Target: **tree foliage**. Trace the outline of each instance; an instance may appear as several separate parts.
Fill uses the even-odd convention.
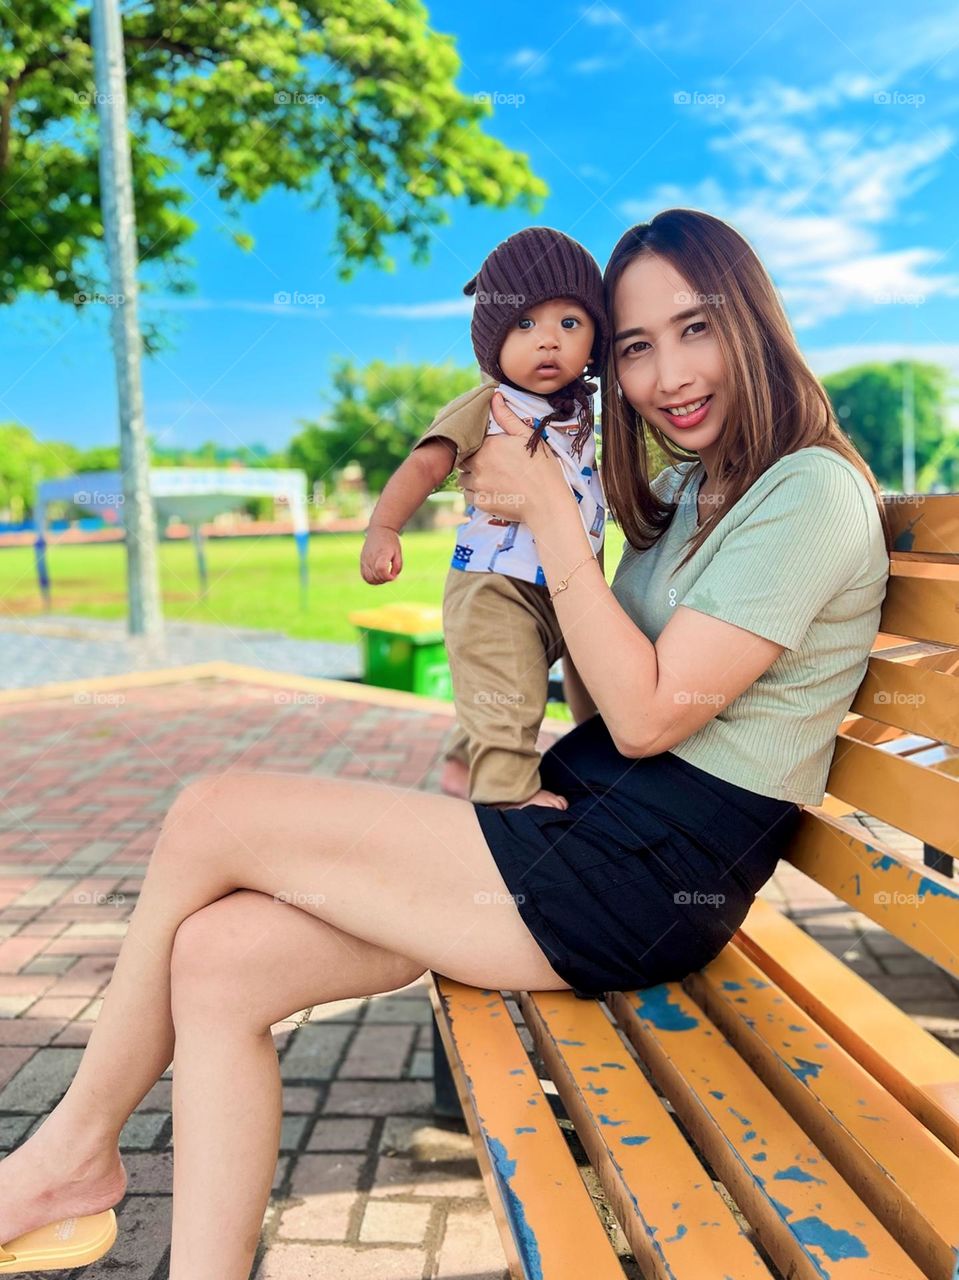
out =
[[[321,422],[303,422],[303,429],[291,442],[289,450],[290,465],[304,469],[311,487],[320,481],[327,493],[331,491],[337,473],[351,461],[361,465],[370,492],[379,493],[397,466],[407,457],[415,440],[426,430],[441,407],[480,381],[478,369],[444,365],[388,364],[378,359],[361,368],[342,358],[335,363],[332,378],[332,408]]]
[[[161,281],[172,292],[189,289],[184,247],[198,227],[189,210],[212,193],[219,198],[239,244],[253,247],[239,220],[241,208],[279,187],[302,195],[314,207],[333,205],[336,273],[348,280],[361,262],[392,268],[387,246],[395,237],[410,242],[414,261],[426,262],[433,228],[450,220],[445,205],[452,196],[495,207],[537,207],[547,188],[529,169],[527,158],[484,133],[482,123],[490,108],[454,87],[461,64],[452,37],[432,31],[421,0],[222,0],[217,4],[184,4],[177,0],[129,0],[123,14],[140,261],[159,264]],[[10,303],[23,291],[50,293],[70,302],[105,294],[98,170],[98,125],[88,5],[69,0],[21,0],[0,7],[0,216],[0,301]],[[183,174],[186,166],[200,179],[196,190]]]
[[[829,395],[841,425],[869,464],[882,488],[902,490],[903,388],[907,365],[904,360],[890,363],[865,363],[823,377],[822,382]],[[948,370],[935,364],[912,362],[915,431],[916,489],[925,492],[934,485],[947,483],[959,454],[959,434],[947,427],[951,378]]]

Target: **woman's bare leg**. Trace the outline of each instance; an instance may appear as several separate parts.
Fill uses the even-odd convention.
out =
[[[174,1214],[170,1280],[244,1280],[250,1273],[277,1160],[282,1112],[282,1082],[270,1026],[309,1004],[398,989],[423,973],[421,964],[350,936],[305,912],[256,892],[239,891],[193,914],[177,931],[172,960],[172,1008],[177,1035],[173,1079],[174,1149]]]
[[[187,917],[240,887],[287,900],[349,934],[471,984],[532,989],[558,989],[566,986],[525,926],[494,863],[470,804],[448,797],[374,784],[280,774],[235,772],[202,779],[184,788],[167,814],[92,1035],[71,1088],[36,1135],[0,1164],[0,1242],[57,1217],[104,1208],[118,1200],[116,1136],[126,1119],[168,1064],[171,1056],[170,966],[174,935]]]

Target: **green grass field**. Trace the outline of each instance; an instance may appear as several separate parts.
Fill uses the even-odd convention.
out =
[[[301,609],[296,554],[292,539],[274,537],[210,540],[205,545],[210,588],[205,599],[200,599],[194,551],[191,543],[167,542],[159,546],[164,615],[169,620],[277,630],[293,637],[347,643],[355,641],[358,633],[347,617],[352,610],[399,602],[439,605],[453,543],[453,530],[405,534],[403,538],[404,567],[396,582],[376,587],[364,583],[358,571],[362,534],[315,535],[310,542],[310,585],[308,606]],[[54,613],[106,619],[125,617],[126,558],[122,543],[50,546],[47,553]],[[0,548],[0,609],[4,617],[22,617],[42,613],[32,547]],[[621,552],[622,538],[615,528],[607,539],[606,568],[610,579]]]

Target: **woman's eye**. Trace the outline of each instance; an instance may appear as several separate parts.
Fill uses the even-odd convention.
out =
[[[628,345],[622,352],[623,355],[640,354],[638,348],[643,347],[647,347],[650,345],[641,340]]]
[[[706,322],[692,322],[687,328],[685,332],[688,332],[693,329],[705,330],[709,327]]]

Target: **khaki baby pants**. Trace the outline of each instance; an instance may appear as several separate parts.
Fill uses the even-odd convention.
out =
[[[458,722],[447,739],[444,757],[462,760],[470,769],[469,798],[475,803],[523,802],[540,789],[538,737],[547,702],[549,669],[563,654],[564,642],[548,588],[493,572],[472,572],[449,569],[443,597],[443,623]]]

